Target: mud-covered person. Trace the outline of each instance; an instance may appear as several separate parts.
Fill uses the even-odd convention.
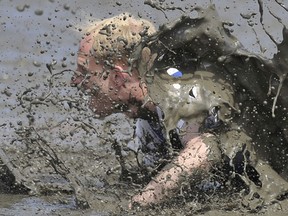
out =
[[[89,29],[80,44],[77,62],[77,71],[72,80],[72,84],[85,91],[90,94],[90,102],[89,106],[92,111],[100,117],[104,117],[113,113],[120,112],[125,113],[129,118],[137,118],[134,138],[122,152],[124,156],[132,152],[137,165],[136,172],[133,163],[122,161],[123,171],[128,175],[131,170],[131,179],[136,176],[140,179],[149,179],[156,174],[153,178],[146,186],[143,191],[132,198],[132,203],[137,203],[143,206],[147,206],[165,201],[166,198],[173,196],[178,193],[182,183],[188,179],[199,173],[208,173],[211,167],[220,161],[216,138],[213,134],[209,133],[200,134],[198,125],[187,126],[186,135],[181,137],[181,144],[183,147],[173,159],[167,164],[170,159],[170,155],[167,150],[167,143],[165,139],[165,132],[161,122],[163,114],[159,108],[151,102],[147,103],[146,98],[148,93],[147,87],[139,75],[137,68],[137,61],[134,65],[129,65],[129,59],[135,45],[141,40],[141,36],[155,32],[154,26],[146,20],[134,18],[126,14],[122,14],[118,16],[98,22]],[[142,52],[142,58],[148,58]],[[132,70],[127,70],[132,66]],[[203,178],[208,177],[203,174]]]

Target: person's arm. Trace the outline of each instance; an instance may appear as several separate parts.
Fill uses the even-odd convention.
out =
[[[185,147],[179,154],[172,162],[171,164],[167,165],[170,168],[165,168],[146,186],[142,192],[136,195],[132,199],[132,204],[137,203],[141,206],[147,206],[150,204],[155,204],[159,203],[168,197],[172,195],[178,189],[184,178],[181,178],[182,175],[193,175],[193,170],[200,168],[207,169],[209,168],[209,164],[208,157],[210,150],[209,145],[205,144],[204,140],[208,137],[214,136],[211,134],[203,134],[192,139],[188,141]]]

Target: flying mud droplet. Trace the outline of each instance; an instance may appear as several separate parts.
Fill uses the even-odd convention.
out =
[[[28,76],[30,77],[34,75],[34,73],[32,72],[28,72]]]
[[[27,7],[27,9],[31,7],[29,6],[31,5],[26,4],[22,5],[20,7],[20,5],[16,7],[16,8],[18,12],[23,12]]]
[[[12,96],[12,94],[9,89],[5,88],[7,89],[4,89],[1,93],[7,96],[8,97]]]
[[[245,13],[247,14],[243,13],[240,13],[241,17],[245,19],[250,19],[250,18],[255,16],[257,13],[252,12],[250,13]]]
[[[39,16],[43,15],[44,11],[40,9],[36,9],[38,10],[35,10],[34,14],[35,12],[35,15]]]
[[[36,67],[40,67],[41,65],[41,63],[37,61],[33,61],[33,65]]]
[[[64,4],[63,8],[66,10],[70,10],[70,6],[68,4]]]

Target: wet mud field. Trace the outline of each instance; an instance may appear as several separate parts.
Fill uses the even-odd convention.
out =
[[[283,28],[288,25],[288,2],[283,1],[253,0],[239,3],[230,1],[159,1],[130,0],[120,1],[59,1],[53,0],[37,2],[33,1],[11,1],[1,0],[0,5],[1,43],[0,65],[0,215],[198,215],[288,215],[288,192],[288,134],[287,127],[288,87],[286,77],[288,56],[286,52],[288,37]],[[251,133],[255,144],[258,170],[266,187],[260,190],[256,187],[249,189],[265,199],[257,199],[256,195],[248,200],[244,199],[240,192],[228,187],[222,190],[211,191],[198,196],[196,191],[189,191],[196,194],[192,199],[186,200],[179,195],[158,206],[148,209],[135,208],[129,211],[128,205],[132,196],[140,190],[142,186],[121,180],[121,169],[116,152],[131,140],[135,121],[120,114],[114,114],[101,120],[88,109],[88,97],[75,88],[70,87],[70,79],[76,67],[76,55],[83,32],[91,22],[116,15],[126,11],[137,17],[148,19],[158,27],[176,20],[184,14],[192,19],[201,16],[206,17],[199,25],[211,24],[220,33],[220,48],[212,45],[211,49],[221,53],[222,58],[231,59],[232,65],[227,64],[227,72],[234,66],[238,68],[232,75],[242,88],[241,93],[234,96],[240,104],[245,100],[247,90],[253,99],[245,102],[248,109],[246,119],[237,121],[233,127],[238,128],[242,127]],[[186,37],[177,37],[185,27],[185,20],[177,21],[181,24],[168,24],[157,37],[169,44],[170,37],[174,39],[175,46],[180,46],[176,39],[191,41],[196,36],[205,36],[200,27]],[[245,74],[241,77],[237,73],[243,68],[238,61],[240,57],[250,58],[246,62],[248,72],[261,68],[268,73],[264,76]],[[158,101],[164,110],[166,105],[161,92],[150,85],[151,92],[160,92],[159,95],[151,93],[152,99]],[[178,109],[182,119],[188,117],[190,110],[177,101]],[[223,143],[233,139],[245,140],[245,136],[236,135],[232,133],[222,137]],[[189,47],[194,50],[205,50],[203,41]],[[152,51],[157,52],[164,48],[151,43],[150,47]],[[172,128],[179,119],[174,119],[172,123],[167,121],[166,126]],[[213,56],[209,56],[210,61],[223,61]],[[212,2],[216,6],[212,11],[208,9]],[[196,13],[195,7],[204,8]],[[206,57],[201,51],[197,56]],[[226,25],[222,32],[222,21]],[[183,88],[183,94],[190,89]],[[272,96],[267,98],[268,90]],[[210,85],[201,80],[201,84]],[[212,39],[219,36],[210,35]],[[158,82],[157,75],[154,82]]]

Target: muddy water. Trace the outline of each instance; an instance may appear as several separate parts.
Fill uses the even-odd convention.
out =
[[[118,180],[120,172],[119,164],[115,157],[115,151],[112,147],[115,139],[121,144],[125,144],[132,136],[133,121],[125,119],[122,115],[114,115],[107,118],[103,121],[93,117],[85,105],[85,96],[79,94],[76,90],[69,87],[70,71],[53,77],[52,83],[46,80],[52,78],[46,64],[52,64],[54,69],[53,73],[75,68],[75,56],[82,33],[82,28],[89,25],[89,21],[112,16],[124,11],[149,19],[157,26],[178,18],[184,12],[188,13],[196,6],[207,7],[211,1],[187,1],[171,2],[161,1],[163,8],[158,10],[152,3],[158,1],[148,1],[150,6],[142,1],[87,1],[80,3],[76,1],[46,1],[46,2],[0,1],[1,39],[1,64],[0,68],[1,114],[0,129],[1,137],[1,148],[5,155],[1,156],[16,175],[16,181],[20,182],[31,189],[30,195],[19,195],[11,194],[5,190],[0,199],[0,213],[4,215],[26,215],[30,214],[49,215],[78,215],[82,214],[91,215],[128,214],[127,209],[128,200],[138,188],[136,186],[124,184]],[[248,51],[256,53],[262,52],[265,57],[271,58],[277,49],[273,40],[280,43],[282,39],[282,24],[273,17],[269,10],[281,18],[282,22],[287,26],[287,12],[279,4],[263,1],[263,16],[264,28],[260,22],[259,1],[252,1],[248,3],[227,3],[223,6],[223,1],[214,1],[220,18],[235,24],[227,26]],[[177,207],[177,202],[167,208],[142,211],[136,213],[140,215],[155,214],[173,214],[184,215],[188,212],[203,212],[207,215],[231,215],[231,211],[225,214],[225,210],[233,209],[235,215],[241,215],[246,210],[234,208],[231,200],[222,202],[216,199],[211,201],[210,205],[201,205],[191,202],[186,206]],[[93,200],[91,210],[77,210],[73,193],[76,185],[81,186],[87,190],[87,199]],[[288,205],[283,201],[268,208],[266,215],[286,215]],[[37,103],[29,110],[31,98],[48,97],[52,99],[45,104]],[[25,140],[16,140],[19,136],[30,137]],[[75,98],[81,99],[81,103],[74,103]],[[271,177],[267,181],[273,179],[274,172],[270,172]],[[46,196],[35,196],[38,194],[46,194]],[[51,167],[51,162],[57,167]],[[29,125],[34,127],[27,130]],[[274,134],[276,141],[278,134]],[[271,151],[269,147],[264,151]],[[17,128],[18,135],[14,134]],[[66,174],[73,173],[72,177]],[[58,64],[53,64],[54,59]]]

